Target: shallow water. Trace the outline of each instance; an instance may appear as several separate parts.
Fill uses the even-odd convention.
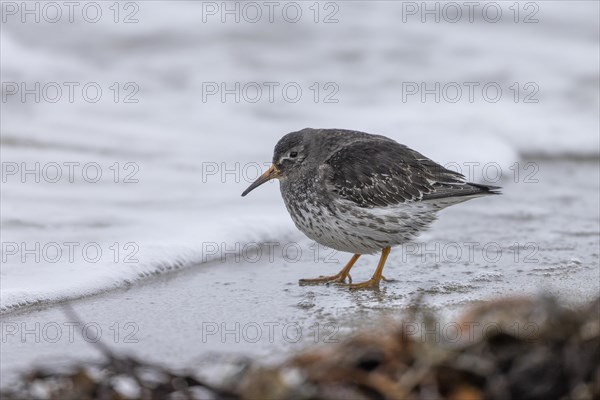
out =
[[[298,279],[337,272],[350,255],[316,247],[299,236],[278,240],[280,246],[248,247],[238,255],[219,250],[224,260],[201,264],[156,278],[143,284],[74,302],[73,307],[83,321],[79,325],[58,307],[40,306],[33,310],[5,314],[2,318],[3,346],[2,368],[3,384],[11,381],[16,371],[38,363],[55,363],[70,359],[89,359],[99,356],[91,342],[99,339],[113,348],[178,367],[193,365],[211,374],[227,373],[226,366],[215,367],[215,356],[226,365],[242,356],[258,357],[265,362],[274,361],[299,348],[340,340],[358,328],[379,326],[388,319],[400,319],[406,309],[421,297],[427,307],[439,312],[450,328],[455,314],[463,306],[494,297],[532,295],[549,292],[555,294],[567,304],[580,304],[595,298],[600,290],[599,174],[596,162],[534,161],[539,167],[536,183],[506,182],[503,195],[473,200],[447,209],[420,241],[392,251],[384,274],[391,281],[382,283],[380,290],[351,291],[339,286],[298,286]],[[367,280],[376,265],[377,257],[362,257],[352,271],[354,281]],[[222,248],[233,249],[232,242]],[[451,336],[453,330],[441,330]]]
[[[274,21],[222,23],[218,15],[203,21],[202,2],[138,2],[137,24],[113,23],[108,7],[101,22],[21,23],[20,15],[7,15],[1,33],[1,81],[35,86],[56,83],[65,91],[65,82],[99,85],[104,95],[96,102],[87,101],[78,88],[72,103],[65,92],[57,102],[8,94],[3,84],[1,135],[2,180],[1,201],[2,259],[0,287],[2,385],[9,385],[16,371],[34,364],[96,357],[95,338],[115,348],[181,367],[194,360],[211,366],[210,353],[258,356],[267,362],[304,346],[340,339],[355,329],[380,324],[383,317],[396,319],[421,296],[449,322],[461,306],[496,296],[536,294],[548,290],[570,304],[591,300],[600,291],[599,109],[598,2],[536,2],[538,23],[515,23],[506,2],[502,21],[421,22],[420,16],[404,16],[401,2],[328,2],[339,7],[334,24],[315,23],[309,16],[294,24],[279,17]],[[282,134],[308,126],[345,128],[385,134],[466,175],[469,180],[503,186],[504,195],[473,200],[442,211],[439,220],[418,241],[392,251],[380,291],[351,292],[339,286],[297,286],[298,279],[336,273],[350,256],[314,246],[295,229],[280,198],[277,182],[265,185],[242,200],[240,194],[269,163],[273,146]],[[452,92],[441,92],[441,100],[405,93],[414,84],[463,90],[463,97],[453,103]],[[378,258],[362,256],[352,273],[355,282],[369,279]],[[248,87],[239,97],[206,94],[217,85]],[[85,328],[66,316],[57,303],[71,300]],[[478,89],[489,83],[502,89],[503,96],[492,102]],[[303,90],[295,103],[278,90],[288,84]],[[265,82],[279,85],[271,103]],[[466,92],[470,83],[478,84],[472,102]],[[255,103],[252,96],[257,85],[264,95]],[[299,3],[311,18],[310,3]]]
[[[107,8],[101,21],[22,22],[19,13],[2,23],[2,81],[25,84],[27,89],[57,83],[64,95],[53,103],[51,91],[35,102],[35,95],[7,95],[2,104],[1,151],[3,171],[1,224],[3,249],[0,309],[4,311],[89,295],[131,284],[154,275],[210,260],[213,243],[248,243],[297,238],[278,196],[276,184],[266,185],[244,200],[238,195],[270,160],[273,145],[282,134],[308,126],[349,128],[384,134],[413,147],[438,162],[459,168],[476,182],[502,168],[501,184],[513,178],[512,164],[529,155],[591,160],[598,158],[598,2],[559,2],[539,3],[538,23],[514,23],[508,8],[500,22],[491,24],[480,16],[473,21],[421,23],[420,16],[407,16],[399,2],[337,2],[336,24],[315,23],[307,7],[302,21],[221,22],[220,15],[203,18],[202,3],[158,1],[139,3],[135,24],[114,23]],[[566,210],[570,196],[560,181],[551,190],[564,197],[565,206],[550,211],[542,201],[524,211],[494,207],[505,200],[484,200],[485,216],[515,221],[507,235],[514,234],[519,222]],[[448,91],[438,103],[433,96],[406,95],[406,84],[425,84],[428,89],[437,84],[450,89],[459,87],[464,95],[455,103]],[[207,84],[261,88],[263,96],[254,103],[253,92],[225,96],[207,95]],[[485,99],[479,89],[489,83],[501,87],[503,95],[496,103]],[[100,87],[103,95],[98,102],[90,102],[79,89],[90,82]],[[571,219],[564,219],[560,227],[538,226],[549,237],[571,229]],[[290,83],[304,92],[297,102],[290,101],[279,89]],[[65,81],[79,84],[71,103]],[[472,102],[466,92],[468,82],[479,85]],[[278,83],[272,103],[265,82]],[[521,181],[535,170],[519,166]],[[508,281],[501,287],[501,292],[512,289]],[[478,163],[470,175],[467,163]],[[487,223],[482,232],[496,225]]]

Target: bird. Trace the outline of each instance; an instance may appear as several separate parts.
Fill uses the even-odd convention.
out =
[[[264,183],[273,179],[279,180],[282,198],[295,226],[309,238],[324,246],[353,255],[343,269],[335,275],[300,280],[300,284],[335,283],[348,286],[352,289],[377,288],[384,278],[383,270],[392,248],[412,240],[435,220],[439,211],[449,206],[477,197],[500,194],[500,187],[468,182],[462,174],[448,169],[412,149],[385,136],[344,129],[320,129],[307,128],[284,135],[275,146],[271,166],[242,193],[242,198]],[[360,256],[379,253],[381,255],[374,274],[365,282],[353,283],[350,271]]]

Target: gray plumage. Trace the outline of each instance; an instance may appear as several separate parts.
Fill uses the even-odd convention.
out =
[[[321,244],[337,250],[360,254],[372,254],[388,246],[392,247],[409,241],[435,220],[437,211],[451,205],[479,196],[497,194],[499,188],[466,182],[461,174],[447,169],[415,151],[386,137],[354,131],[335,129],[313,129],[307,128],[284,136],[275,147],[273,162],[279,172],[280,188],[286,206],[296,226],[310,238]]]

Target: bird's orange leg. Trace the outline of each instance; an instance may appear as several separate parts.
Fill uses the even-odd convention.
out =
[[[349,273],[351,269],[360,256],[360,254],[354,254],[353,256],[343,269],[337,274],[332,276],[323,276],[318,278],[310,279],[302,279],[298,282],[301,284],[315,284],[333,282],[337,282],[344,283],[347,277],[350,283],[353,282]]]
[[[361,283],[353,284],[348,285],[350,289],[359,289],[373,287],[378,287],[380,280],[385,279],[383,276],[383,271],[387,258],[392,248],[388,246],[382,250],[381,258],[380,259],[376,270],[371,279],[367,281]]]

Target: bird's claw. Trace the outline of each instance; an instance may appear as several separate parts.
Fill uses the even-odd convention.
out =
[[[350,283],[347,284],[345,283],[342,284],[352,290],[360,289],[373,288],[379,288],[379,283],[382,279],[376,279],[372,278],[367,281],[354,284]]]
[[[349,274],[344,275],[338,274],[332,276],[322,276],[318,278],[304,279],[300,279],[299,282],[300,285],[311,285],[320,284],[337,283],[344,284],[347,276],[351,284],[352,280]]]

